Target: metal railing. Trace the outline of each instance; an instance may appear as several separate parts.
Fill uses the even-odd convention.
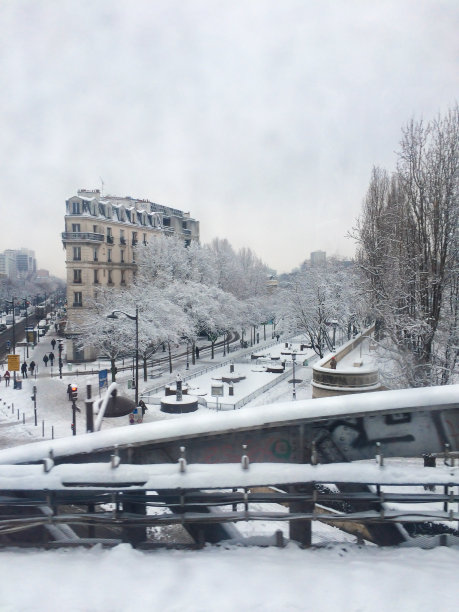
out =
[[[104,242],[104,235],[102,234],[90,232],[62,232],[62,240],[67,241],[71,240],[80,241],[91,241]]]

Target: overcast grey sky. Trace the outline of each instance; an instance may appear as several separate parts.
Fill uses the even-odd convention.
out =
[[[249,245],[267,264],[281,272],[290,270],[319,248],[330,254],[353,255],[354,244],[344,237],[358,215],[373,165],[393,167],[401,128],[412,116],[429,119],[456,103],[459,89],[459,4],[458,0],[31,0],[0,0],[0,202],[0,249],[27,247],[35,249],[39,265],[63,277],[64,257],[61,241],[65,200],[81,188],[99,188],[102,176],[106,193],[144,198],[188,211],[201,221],[202,243],[217,237],[226,238],[237,248]]]

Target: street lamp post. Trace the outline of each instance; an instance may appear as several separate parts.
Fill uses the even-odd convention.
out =
[[[137,409],[139,399],[138,395],[139,377],[139,348],[138,325],[139,318],[138,315],[138,306],[136,306],[135,315],[132,315],[120,310],[115,310],[106,318],[113,319],[117,319],[116,312],[124,315],[131,320],[135,321],[135,403]]]
[[[296,353],[294,352],[292,352],[292,356],[293,372],[293,400],[296,400],[296,396],[295,377],[295,371]]]

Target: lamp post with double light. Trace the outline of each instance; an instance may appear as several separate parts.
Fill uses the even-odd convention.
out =
[[[135,400],[136,408],[138,407],[138,403],[139,397],[138,398],[139,376],[139,342],[138,325],[139,319],[138,312],[138,308],[136,305],[135,315],[132,315],[120,310],[115,310],[106,318],[113,319],[118,319],[117,314],[121,314],[125,315],[129,319],[135,321]]]

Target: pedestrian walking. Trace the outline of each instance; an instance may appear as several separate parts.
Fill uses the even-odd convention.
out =
[[[49,359],[51,367],[53,366],[53,361],[54,363],[55,356],[53,352],[50,352],[49,355]]]
[[[55,350],[56,340],[53,337],[53,339],[51,342],[53,352]]]
[[[67,391],[69,401],[72,401],[72,385],[70,384],[68,384]]]
[[[21,366],[21,372],[23,377],[26,378],[28,377],[27,372],[27,363],[24,361]]]
[[[4,375],[5,382],[6,386],[9,386],[10,382],[10,374],[8,370],[7,370]]]
[[[45,367],[47,367],[48,361],[49,359],[47,354],[46,353],[43,357],[43,361],[45,365]]]
[[[32,360],[29,365],[29,369],[31,373],[32,377],[34,375],[34,371],[36,366],[35,362]]]
[[[142,418],[144,417],[145,413],[148,409],[144,401],[142,400],[140,400],[139,403],[139,407],[141,408],[142,412]]]
[[[199,359],[199,356],[200,350],[196,345],[195,350],[196,359]]]

